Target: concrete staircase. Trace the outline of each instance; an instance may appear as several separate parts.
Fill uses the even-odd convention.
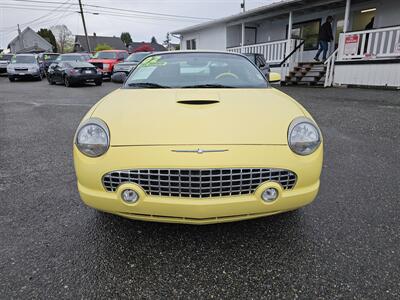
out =
[[[326,66],[322,63],[318,62],[302,62],[290,72],[288,76],[286,76],[284,84],[287,85],[296,85],[317,86],[323,86],[325,81]]]

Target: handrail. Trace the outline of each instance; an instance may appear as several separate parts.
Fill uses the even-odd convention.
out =
[[[362,30],[352,31],[342,32],[345,34],[351,34],[368,33],[379,32],[386,31],[390,30],[391,27],[391,30],[396,30],[394,29],[400,28],[400,25],[389,25],[391,26],[386,26],[378,28],[369,29],[367,30]]]
[[[330,54],[332,55],[327,56],[329,57],[324,61],[324,64],[327,64],[329,60],[330,60],[332,56],[336,55],[337,51],[338,53],[339,48],[336,48],[338,49],[334,49],[336,50]]]
[[[282,39],[284,40],[278,40],[266,42],[250,44],[246,45],[244,45],[244,47],[251,46],[258,46],[269,45],[283,43],[287,41],[287,39]],[[239,48],[242,46],[240,45],[235,45],[237,46],[232,46],[226,47],[226,49]]]
[[[335,60],[338,53],[338,49],[336,49],[328,58],[324,63],[325,66],[326,64],[326,69],[325,78],[324,87],[328,87],[332,86],[333,82],[334,72],[335,64]]]
[[[284,58],[284,60],[278,65],[281,66],[296,52],[305,42],[305,40],[301,40],[303,41],[290,52],[288,56]]]

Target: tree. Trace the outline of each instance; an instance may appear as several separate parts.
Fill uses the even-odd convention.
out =
[[[157,44],[157,41],[155,37],[153,36],[151,39],[151,44]]]
[[[68,28],[66,25],[57,25],[50,28],[54,35],[57,41],[59,51],[62,53],[68,52],[72,50],[73,46],[73,40],[72,33]]]
[[[170,46],[171,40],[170,34],[169,31],[166,35],[166,39],[164,40],[163,44],[168,50],[169,48],[169,44]]]
[[[57,42],[55,37],[52,31],[48,29],[44,28],[41,28],[37,33],[46,40],[53,46],[53,52],[57,52]]]
[[[123,41],[125,45],[128,45],[133,42],[133,41],[129,32],[122,32],[121,35],[121,37],[120,37],[122,41]]]
[[[97,44],[96,49],[95,47],[95,51],[110,50],[114,49],[109,45],[105,43],[101,44]]]

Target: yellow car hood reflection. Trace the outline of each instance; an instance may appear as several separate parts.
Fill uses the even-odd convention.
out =
[[[287,145],[287,129],[292,120],[300,116],[304,116],[301,106],[291,98],[277,90],[269,88],[267,89],[120,89],[110,94],[104,98],[94,111],[91,116],[102,119],[109,125],[111,146],[156,145],[189,145],[224,144],[228,145],[241,144],[254,145],[258,144],[271,145]]]

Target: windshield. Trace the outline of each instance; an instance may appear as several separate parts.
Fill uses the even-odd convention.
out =
[[[126,88],[266,88],[268,84],[265,78],[258,69],[245,58],[239,55],[220,53],[180,53],[156,55],[152,55],[143,60],[129,76],[124,86]]]
[[[84,57],[81,55],[62,55],[58,56],[56,60],[57,62],[62,61],[84,61]]]
[[[149,52],[142,52],[138,53],[135,53],[130,55],[125,61],[130,62],[139,62],[145,57],[150,54],[152,53]]]
[[[43,57],[44,60],[47,61],[54,60],[60,55],[56,54],[45,54]]]
[[[13,55],[14,54],[0,54],[0,60],[5,60],[10,61],[12,59]]]
[[[36,63],[36,58],[33,56],[22,56],[18,55],[12,58],[12,63]]]
[[[98,52],[94,54],[93,58],[98,59],[116,59],[117,55],[117,53],[115,52]]]

